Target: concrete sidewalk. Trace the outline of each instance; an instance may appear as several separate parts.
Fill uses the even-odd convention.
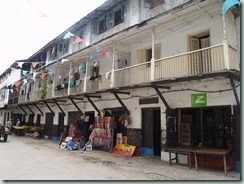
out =
[[[70,151],[59,148],[58,141],[43,139],[37,140],[30,137],[23,137],[14,135],[10,135],[7,142],[0,142],[0,177],[4,180],[34,180],[41,181],[54,180],[65,181],[69,180],[76,181],[100,181],[104,180],[109,181],[147,181],[148,184],[151,180],[174,181],[183,181],[187,180],[196,181],[211,181],[212,184],[215,181],[240,181],[240,173],[232,171],[230,170],[226,176],[223,170],[212,170],[201,168],[197,171],[193,168],[189,169],[189,167],[185,165],[174,164],[170,167],[169,162],[163,161],[158,158],[144,157],[126,157],[102,151],[82,151],[80,150]]]
[[[46,139],[34,140],[31,138],[26,138],[39,144],[47,147],[51,149],[60,151],[61,152],[69,152],[71,156],[79,157],[80,156],[89,161],[93,163],[101,165],[105,165],[115,167],[128,167],[128,172],[139,173],[144,175],[144,177],[149,179],[156,180],[200,180],[204,181],[209,180],[223,180],[221,181],[230,180],[236,180],[236,181],[240,180],[240,173],[233,171],[228,171],[228,175],[225,175],[224,170],[213,170],[200,167],[198,171],[196,171],[193,166],[190,170],[187,165],[173,164],[171,167],[168,162],[160,160],[159,158],[147,157],[144,156],[140,157],[132,156],[134,157],[125,157],[111,153],[97,150],[87,151],[75,150],[77,151],[69,151],[58,148],[58,141],[55,141]],[[136,180],[136,178],[130,178],[128,174],[128,179]],[[138,179],[140,180],[140,176]]]

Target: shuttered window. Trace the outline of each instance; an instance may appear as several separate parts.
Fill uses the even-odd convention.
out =
[[[151,0],[151,8],[153,8],[165,2],[163,1],[165,0]]]

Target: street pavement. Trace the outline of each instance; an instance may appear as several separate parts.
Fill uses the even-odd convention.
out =
[[[180,182],[189,180],[190,181],[211,181],[211,183],[219,181],[237,182],[241,182],[241,174],[234,171],[229,171],[226,176],[223,170],[215,170],[200,168],[196,171],[193,166],[190,170],[186,165],[174,164],[171,167],[168,162],[160,160],[159,158],[145,157],[125,157],[111,153],[96,150],[88,151],[74,150],[76,151],[70,151],[59,148],[58,141],[43,139],[38,140],[30,137],[10,135],[7,142],[0,141],[0,179],[5,182],[8,180],[14,181],[29,180],[42,181],[57,180],[68,181],[72,180],[95,181],[132,181],[147,181],[148,184],[151,181],[159,181]]]

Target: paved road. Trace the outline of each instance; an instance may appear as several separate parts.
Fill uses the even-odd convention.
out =
[[[240,173],[231,171],[229,171],[227,177],[222,170],[207,170],[201,167],[198,171],[191,169],[184,165],[175,165],[171,166],[166,162],[155,158],[139,157],[124,157],[101,151],[69,151],[58,148],[58,142],[56,141],[42,139],[40,140],[36,140],[29,137],[19,137],[11,134],[7,142],[0,142],[0,176],[1,180],[84,180],[163,180],[240,180]]]

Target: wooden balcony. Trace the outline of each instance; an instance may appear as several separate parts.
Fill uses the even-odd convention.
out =
[[[70,95],[93,92],[106,89],[122,87],[148,83],[148,82],[176,78],[212,73],[220,71],[233,69],[234,70],[240,70],[237,55],[237,50],[232,47],[225,44],[218,45],[202,49],[168,57],[127,67],[119,69],[114,70],[109,77],[105,74],[100,74],[98,78],[95,79],[83,78],[78,81],[75,81],[74,86],[70,83],[59,87],[59,89],[55,89],[57,86],[54,87],[55,83],[52,85],[47,86],[47,93],[45,98],[52,98]],[[30,101],[37,101],[41,99],[38,90],[33,90],[30,95]],[[19,103],[27,102],[28,98],[23,95],[19,97]]]

